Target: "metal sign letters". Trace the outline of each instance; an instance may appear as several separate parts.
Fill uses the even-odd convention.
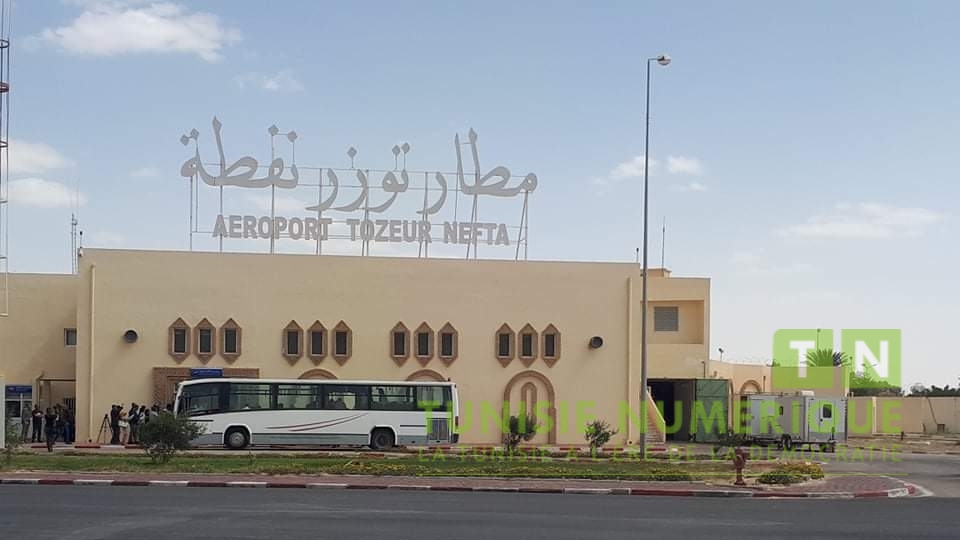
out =
[[[427,256],[430,242],[439,242],[466,246],[466,256],[470,258],[471,246],[475,257],[478,244],[497,246],[516,246],[516,257],[526,257],[526,245],[528,197],[537,188],[538,178],[531,172],[515,183],[510,170],[504,166],[496,166],[485,173],[481,172],[476,132],[470,128],[465,144],[457,134],[454,138],[457,164],[455,172],[406,170],[406,158],[412,147],[406,142],[391,148],[395,161],[393,169],[379,170],[355,167],[356,150],[353,146],[346,151],[351,164],[346,168],[322,167],[302,168],[316,171],[317,183],[301,183],[301,171],[295,163],[297,134],[294,130],[282,134],[276,126],[270,126],[271,153],[269,165],[261,165],[254,157],[244,156],[232,162],[227,161],[221,134],[222,123],[214,116],[212,126],[218,157],[217,162],[203,162],[200,151],[200,133],[195,129],[179,138],[184,147],[193,144],[193,155],[181,165],[180,175],[191,180],[191,250],[193,234],[199,233],[194,219],[195,201],[200,184],[220,189],[220,208],[210,234],[219,240],[221,251],[224,239],[269,239],[271,254],[275,249],[275,241],[281,238],[316,242],[316,254],[321,254],[323,242],[333,239],[361,241],[363,254],[368,255],[370,243],[417,243],[420,256]],[[226,187],[248,189],[270,189],[270,215],[224,214],[222,190]],[[509,226],[505,223],[478,221],[478,203],[481,198],[508,199],[522,197],[523,204],[519,226]],[[316,189],[316,204],[304,206],[305,216],[276,216],[276,189],[291,190],[299,187],[310,187]],[[408,219],[389,218],[385,215],[403,193],[422,190],[422,207]],[[456,208],[453,221],[434,222],[430,220],[447,204],[451,191],[454,199],[462,195],[472,202],[469,220],[458,220]],[[289,142],[291,158],[289,165],[277,155],[275,142],[279,136]],[[464,171],[462,147],[469,147],[473,168],[472,172]],[[340,176],[355,176],[356,184],[345,185]],[[331,225],[342,224],[341,233],[332,233]],[[374,185],[373,176],[383,174],[379,186]],[[422,178],[422,183],[414,188],[412,178]],[[359,191],[356,196],[348,195],[345,188]],[[447,176],[455,176],[454,185],[449,185]],[[516,237],[511,240],[510,229],[516,230]]]

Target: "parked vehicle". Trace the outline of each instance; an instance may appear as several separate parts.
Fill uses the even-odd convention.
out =
[[[366,445],[378,450],[405,445],[448,444],[457,442],[456,428],[459,420],[457,386],[451,382],[425,382],[318,380],[274,380],[217,378],[185,381],[179,385],[174,411],[206,426],[206,431],[195,443],[223,445],[231,449],[243,449],[250,445],[335,445],[353,446]]]
[[[749,442],[763,444],[776,444],[779,448],[788,449],[806,445],[809,449],[818,444],[821,451],[834,452],[837,442],[845,442],[847,433],[847,398],[816,397],[812,391],[801,391],[794,394],[752,394],[741,397],[740,428]]]

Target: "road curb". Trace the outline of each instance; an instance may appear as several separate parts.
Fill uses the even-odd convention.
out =
[[[903,487],[884,490],[873,490],[853,492],[796,492],[772,490],[725,489],[674,489],[657,487],[625,488],[555,487],[469,486],[457,486],[424,484],[362,483],[284,482],[259,481],[153,480],[89,478],[36,478],[18,477],[6,478],[0,477],[0,485],[19,485],[125,487],[177,487],[200,488],[280,488],[415,491],[509,493],[525,493],[579,495],[617,495],[728,498],[785,499],[804,498],[829,499],[878,498],[903,498],[917,495],[920,491],[917,485],[905,483]]]

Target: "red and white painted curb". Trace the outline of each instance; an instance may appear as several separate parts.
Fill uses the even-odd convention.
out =
[[[0,485],[46,485],[152,487],[260,488],[286,488],[319,489],[435,491],[562,494],[585,495],[621,495],[740,498],[808,498],[831,499],[874,498],[899,498],[922,494],[923,490],[916,485],[904,483],[904,487],[885,490],[850,492],[794,492],[773,490],[715,489],[674,489],[653,487],[629,488],[545,487],[462,486],[394,484],[344,483],[245,481],[166,480],[136,480],[89,478],[0,478]]]

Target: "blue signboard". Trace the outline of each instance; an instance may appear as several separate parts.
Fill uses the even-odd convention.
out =
[[[28,385],[6,385],[5,390],[6,396],[11,397],[17,397],[22,395],[26,395],[28,396],[32,395],[32,386]]]
[[[197,379],[208,378],[217,378],[223,376],[223,370],[220,368],[191,368],[191,378]]]

